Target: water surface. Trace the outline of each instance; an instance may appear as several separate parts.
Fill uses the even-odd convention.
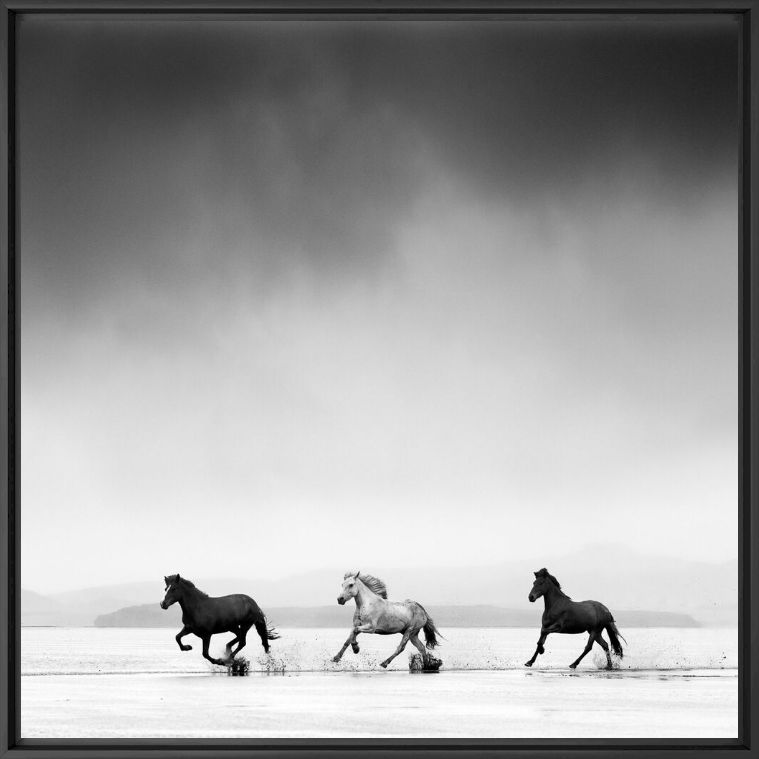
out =
[[[438,674],[409,674],[406,651],[384,671],[378,666],[400,640],[398,636],[360,636],[361,652],[355,656],[349,648],[339,665],[330,660],[347,636],[347,629],[287,629],[267,657],[254,637],[245,651],[251,659],[252,675],[235,679],[200,657],[200,641],[191,635],[184,640],[195,647],[189,652],[179,652],[172,630],[121,628],[22,628],[22,737],[245,737],[249,738],[384,737],[737,737],[737,634],[734,629],[674,628],[622,630],[628,642],[625,655],[612,673],[602,669],[606,659],[600,649],[589,654],[575,672],[566,667],[584,647],[585,636],[549,636],[545,653],[531,670],[522,666],[535,647],[538,630],[453,628],[444,632],[447,638],[437,652],[445,664]],[[228,636],[217,636],[215,647],[218,654]]]

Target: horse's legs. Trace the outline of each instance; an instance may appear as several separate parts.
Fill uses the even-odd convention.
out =
[[[343,645],[338,653],[333,657],[332,662],[338,662],[341,658],[348,646],[350,644],[354,653],[359,653],[359,647],[356,641],[357,632],[354,628],[351,632]]]
[[[191,631],[189,627],[185,625],[175,637],[175,639],[181,651],[187,651],[192,649],[192,645],[186,645],[181,643],[181,638],[191,633]]]
[[[339,651],[332,659],[333,662],[339,662],[339,661],[350,643],[353,637],[353,632],[351,632],[343,645]]]
[[[373,626],[374,625],[368,624],[363,626],[363,630],[360,626],[354,626],[349,636],[338,653],[332,660],[334,662],[338,662],[350,644],[354,653],[358,654],[360,650],[356,640],[357,635],[362,632],[366,632],[370,633],[374,631]]]
[[[247,630],[242,628],[240,636],[238,646],[235,652],[236,656],[244,646],[245,648],[246,642]]]
[[[410,635],[410,641],[419,651],[425,663],[428,661],[429,654],[421,642],[418,637],[420,631],[417,631]]]
[[[396,650],[393,654],[380,664],[381,667],[386,668],[390,662],[400,654],[404,649],[408,642],[411,634],[407,631],[403,633],[401,641]]]
[[[596,638],[596,631],[591,631],[585,648],[581,654],[573,663],[569,665],[570,668],[575,669],[584,657],[589,653]]]
[[[233,659],[240,651],[246,644],[246,636],[249,629],[241,626],[238,631],[237,637],[233,640],[238,642],[237,648],[232,652],[229,651],[228,658]],[[231,647],[232,642],[227,646]]]
[[[202,645],[202,656],[212,663],[219,665],[223,665],[226,663],[222,660],[213,658],[209,654],[210,635],[202,638],[203,647]]]
[[[598,644],[603,648],[606,655],[607,661],[607,665],[606,669],[610,670],[613,668],[608,645],[604,639],[601,630],[596,635],[595,639]]]
[[[374,624],[370,622],[360,626],[354,626],[352,633],[352,638],[351,647],[354,653],[358,654],[360,649],[357,640],[357,635],[361,633],[374,633],[375,629]]]
[[[249,628],[241,627],[237,628],[237,633],[236,637],[229,641],[226,645],[226,660],[229,661],[233,659],[246,644],[246,635]],[[233,645],[237,643],[238,644],[237,648],[233,651],[232,650]]]
[[[531,667],[535,661],[538,655],[544,653],[544,649],[543,645],[547,637],[548,633],[541,630],[541,634],[539,638],[535,652],[531,658],[526,663],[525,661],[525,666]]]
[[[231,631],[236,633],[234,638],[227,642],[225,646],[226,654],[226,658],[228,659],[232,658],[231,650],[234,644],[235,644],[239,641],[240,633],[240,627],[236,631]]]

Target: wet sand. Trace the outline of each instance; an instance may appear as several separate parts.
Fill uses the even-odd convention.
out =
[[[624,670],[618,671],[537,669],[495,671],[444,671],[434,674],[410,674],[406,671],[358,672],[308,672],[293,674],[254,674],[240,678],[217,674],[140,673],[130,674],[46,674],[22,676],[22,736],[66,738],[323,738],[327,737],[502,738],[700,738],[737,737],[738,670]]]

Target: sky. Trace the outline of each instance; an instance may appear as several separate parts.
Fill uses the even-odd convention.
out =
[[[18,79],[21,304],[22,586],[41,592],[183,574],[272,578],[317,568],[468,566],[534,556],[542,565],[585,544],[612,542],[657,555],[717,562],[737,556],[738,26],[732,17],[619,17],[615,20],[340,18],[45,16],[25,15],[19,24]]]

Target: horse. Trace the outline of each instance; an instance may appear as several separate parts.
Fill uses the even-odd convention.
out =
[[[525,666],[531,667],[538,655],[544,653],[543,645],[549,633],[579,634],[589,632],[589,638],[585,648],[581,654],[569,667],[574,670],[583,658],[589,653],[595,641],[605,650],[607,661],[606,669],[613,669],[608,645],[602,635],[603,629],[607,631],[614,654],[620,658],[623,658],[623,650],[619,640],[621,636],[609,609],[599,602],[591,600],[575,602],[561,590],[560,582],[544,568],[534,573],[536,579],[528,596],[529,602],[535,602],[539,597],[544,596],[545,608],[542,618],[541,630],[536,650],[531,659],[525,662]]]
[[[260,636],[265,653],[269,652],[269,641],[281,637],[267,623],[265,615],[253,599],[243,594],[236,594],[219,597],[210,597],[199,589],[189,580],[176,574],[164,577],[166,586],[164,599],[159,603],[162,609],[167,609],[177,601],[182,609],[183,627],[175,637],[181,651],[189,651],[193,646],[183,644],[180,639],[189,634],[194,634],[202,640],[202,656],[214,664],[228,665],[246,644],[246,634],[253,625]],[[236,636],[226,644],[226,659],[217,659],[209,656],[209,646],[211,635],[230,631]],[[238,644],[233,652],[233,644]]]
[[[383,581],[367,573],[347,572],[344,576],[341,593],[337,598],[338,604],[343,605],[352,598],[356,600],[356,608],[353,619],[353,628],[347,640],[332,661],[338,662],[350,643],[354,654],[360,651],[355,637],[360,633],[372,633],[382,635],[401,633],[402,638],[395,652],[380,664],[383,668],[387,668],[388,664],[403,651],[409,641],[418,649],[426,666],[431,659],[418,637],[420,630],[424,630],[426,647],[431,650],[440,644],[436,636],[440,634],[426,610],[418,603],[408,599],[402,602],[392,602],[387,600],[387,589]]]

